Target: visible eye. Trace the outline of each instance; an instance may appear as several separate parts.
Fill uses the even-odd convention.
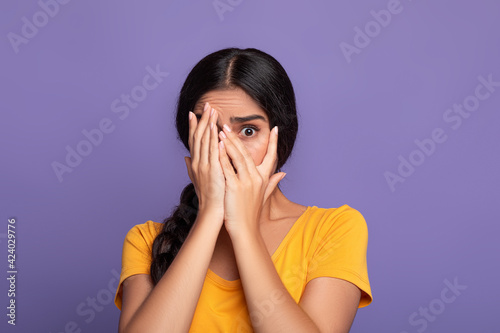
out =
[[[244,127],[243,127],[241,131],[241,132],[245,138],[246,137],[249,138],[254,136],[259,130],[260,129],[254,126],[250,126],[248,125]]]

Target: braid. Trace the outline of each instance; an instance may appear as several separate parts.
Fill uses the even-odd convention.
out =
[[[189,183],[183,190],[180,197],[180,204],[176,206],[172,215],[163,221],[162,229],[153,242],[152,251],[152,260],[150,270],[150,275],[155,286],[169,267],[172,262],[179,251],[187,236],[197,216],[198,210],[198,199],[193,184]]]

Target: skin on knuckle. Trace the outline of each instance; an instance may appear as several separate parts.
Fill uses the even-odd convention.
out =
[[[243,154],[237,153],[233,158],[232,156],[232,160],[240,164],[244,163],[245,159]]]
[[[216,166],[213,160],[209,160],[208,167],[209,165],[209,170],[212,170],[210,171],[214,170],[214,169]]]
[[[212,156],[212,157],[217,158],[219,149],[218,148],[218,143],[216,142],[212,142],[214,143],[210,145],[210,152]]]
[[[206,126],[203,126],[206,124],[202,122],[200,122],[200,125],[198,129],[197,127],[197,132],[199,136],[203,136],[205,134],[206,130]]]
[[[192,164],[191,169],[192,174],[196,175],[198,172],[198,163],[196,160],[195,163]]]
[[[242,154],[245,160],[246,159],[250,159],[252,158],[248,151],[246,149],[242,149]]]
[[[200,141],[199,140],[199,135],[200,135],[198,131],[196,131],[193,135],[194,142]]]
[[[207,174],[209,170],[210,169],[208,164],[202,163],[199,168],[200,173],[205,174]]]
[[[247,189],[246,190],[254,188],[253,187],[253,183],[249,178],[245,178],[241,183],[243,188]]]
[[[204,134],[206,135],[210,135],[211,131],[210,126],[208,123],[208,120],[207,123],[204,129]]]

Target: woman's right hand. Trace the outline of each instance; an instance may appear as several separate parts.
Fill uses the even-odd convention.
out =
[[[191,157],[185,157],[188,174],[195,188],[199,204],[199,212],[208,210],[213,213],[220,214],[223,218],[224,210],[225,180],[224,174],[219,159],[219,144],[217,125],[218,112],[211,107],[207,101],[204,106],[200,121],[198,122],[196,115],[191,113],[192,117],[189,121],[189,144]]]

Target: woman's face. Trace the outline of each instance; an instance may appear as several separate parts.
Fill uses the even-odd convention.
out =
[[[267,115],[264,110],[260,108],[256,102],[240,88],[226,90],[216,90],[208,92],[199,99],[193,111],[196,115],[199,121],[201,117],[205,103],[209,102],[210,106],[218,112],[217,126],[220,132],[223,125],[227,124],[231,130],[235,133],[252,157],[256,166],[260,165],[266,155],[270,132],[269,120]]]

